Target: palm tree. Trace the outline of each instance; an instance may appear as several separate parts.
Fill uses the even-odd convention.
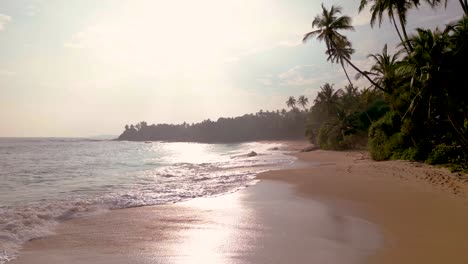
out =
[[[304,108],[305,111],[306,109],[306,107],[308,104],[309,103],[308,98],[303,95],[302,95],[298,98],[297,103],[300,105]]]
[[[339,103],[340,97],[343,93],[342,89],[334,90],[333,85],[329,84],[330,83],[325,83],[324,85],[320,87],[322,91],[318,92],[316,99],[314,101],[315,104],[321,111],[326,113],[327,117],[331,118],[332,117],[336,117],[338,114]]]
[[[426,123],[432,123],[441,126],[448,124],[457,140],[465,153],[468,153],[468,139],[466,125],[466,118],[467,108],[464,99],[460,100],[459,97],[464,98],[464,86],[455,85],[461,83],[463,71],[455,68],[464,67],[464,61],[460,64],[454,64],[450,57],[455,58],[459,56],[463,59],[463,54],[458,54],[459,50],[453,46],[454,36],[461,33],[465,42],[468,30],[468,18],[464,17],[457,25],[448,25],[444,31],[437,29],[433,31],[429,29],[417,29],[417,33],[409,40],[414,48],[414,52],[406,58],[403,65],[403,69],[407,70],[411,77],[411,84],[416,83],[419,85],[411,85],[412,98],[407,109],[402,118],[403,121],[407,116],[412,117],[412,121],[418,120],[422,120]],[[451,78],[461,80],[453,82]]]
[[[349,84],[344,87],[341,99],[341,102],[343,107],[342,111],[344,115],[349,115],[358,111],[359,105],[359,98],[360,94],[359,93],[358,88],[350,84]]]
[[[344,16],[336,17],[342,12],[342,8],[338,6],[332,6],[329,12],[322,3],[322,15],[316,15],[312,23],[312,28],[318,27],[317,29],[306,34],[303,39],[304,43],[310,38],[316,36],[319,41],[325,41],[327,48],[327,53],[328,57],[327,60],[331,60],[332,63],[340,63],[349,81],[351,82],[347,73],[344,67],[343,56],[349,58],[354,51],[344,35],[340,34],[337,30],[355,30],[351,25],[351,18],[348,16]],[[341,49],[336,49],[332,43],[332,42],[341,44]]]
[[[313,28],[317,27],[317,29],[304,35],[303,42],[305,42],[315,36],[320,41],[325,41],[327,48],[326,54],[328,54],[330,58],[338,58],[345,61],[360,74],[364,76],[377,88],[383,90],[383,89],[368,76],[367,73],[362,71],[353,64],[348,57],[350,57],[349,48],[351,50],[351,44],[345,36],[338,32],[338,30],[354,30],[354,28],[351,24],[351,18],[348,16],[337,16],[342,13],[342,8],[338,6],[332,6],[328,11],[322,3],[322,14],[315,17],[312,23]],[[347,53],[349,56],[345,56]]]
[[[322,15],[316,15],[312,23],[312,28],[318,27],[316,30],[309,32],[304,36],[303,41],[305,42],[310,38],[316,36],[319,41],[325,41],[328,50],[332,48],[335,42],[346,40],[346,37],[338,32],[338,30],[354,30],[354,28],[351,24],[351,18],[348,16],[338,16],[342,11],[342,7],[332,5],[328,11],[322,3]]]
[[[290,96],[286,102],[286,105],[290,108],[295,109],[296,103],[296,99],[292,96]]]
[[[348,41],[340,41],[336,43],[338,47],[333,47],[325,52],[328,56],[327,61],[331,61],[333,63],[338,63],[341,65],[344,72],[351,86],[352,85],[353,85],[349,76],[344,66],[344,57],[345,57],[349,60],[351,59],[351,55],[356,51],[351,47],[351,43]]]
[[[388,54],[387,44],[385,44],[381,54],[371,54],[367,56],[372,59],[374,63],[370,70],[370,74],[375,76],[373,80],[386,90],[386,92],[391,94],[396,85],[396,83],[400,78],[398,75],[398,67],[401,65],[397,58],[401,55],[401,50],[392,55]],[[357,77],[360,78],[359,74]]]
[[[411,43],[408,43],[409,38],[406,30],[407,14],[408,10],[414,7],[419,7],[421,0],[361,0],[359,8],[360,13],[371,1],[373,4],[370,8],[371,14],[371,18],[370,23],[372,28],[378,18],[379,26],[380,27],[382,23],[384,13],[386,12],[391,22],[394,26],[401,41],[401,43],[405,43],[403,45],[408,54],[413,50]],[[423,0],[427,3],[432,7],[439,5],[443,0]],[[403,36],[400,32],[395,19],[395,15],[398,15],[399,22]],[[447,0],[444,0],[445,4],[447,4]],[[468,0],[462,0],[466,2]]]
[[[459,0],[460,3],[465,14],[465,16],[468,16],[468,0]]]
[[[405,25],[406,25],[406,16],[407,12],[412,6],[412,2],[405,0],[361,0],[359,8],[359,13],[370,3],[368,2],[373,2],[373,4],[370,8],[371,14],[371,18],[370,23],[372,28],[378,18],[379,26],[380,27],[382,23],[384,13],[387,12],[388,17],[392,20],[402,44],[408,42],[408,38]],[[395,12],[398,16],[399,20],[402,30],[404,37],[402,37],[395,18]],[[412,49],[410,45],[403,44],[406,51],[407,51],[408,55]]]

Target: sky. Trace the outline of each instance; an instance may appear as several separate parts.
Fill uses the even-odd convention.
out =
[[[343,6],[343,13],[352,17],[355,31],[347,33],[356,51],[351,60],[360,67],[369,67],[368,53],[378,53],[387,42],[391,51],[395,51],[398,38],[393,27],[385,17],[381,27],[369,27],[369,11],[357,12],[359,1],[269,0],[174,0],[170,1],[148,0],[0,0],[0,125],[0,137],[84,137],[100,135],[119,135],[125,125],[145,121],[149,123],[189,123],[222,117],[232,117],[254,112],[286,108],[285,102],[289,96],[305,95],[312,102],[320,88],[326,82],[335,84],[335,88],[341,88],[348,83],[340,66],[326,62],[325,45],[315,40],[304,44],[301,40],[304,34],[312,30],[311,21],[321,10],[321,2],[328,8],[333,4]],[[407,27],[411,33],[418,27],[433,28],[444,25],[462,16],[457,1],[450,0],[447,8],[430,9],[425,6],[410,12]],[[369,86],[364,79],[355,82],[360,87]],[[348,67],[351,77],[356,74]]]

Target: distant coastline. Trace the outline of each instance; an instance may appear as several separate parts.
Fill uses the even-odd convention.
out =
[[[280,111],[260,111],[254,114],[247,114],[242,116],[231,118],[220,118],[216,121],[206,120],[199,123],[187,124],[189,123],[175,124],[157,124],[149,125],[143,121],[134,125],[126,125],[123,133],[114,140],[121,141],[150,141],[183,142],[218,143],[229,143],[253,141],[274,140],[292,140],[305,139],[304,133],[308,112],[295,109],[288,111],[284,110]]]

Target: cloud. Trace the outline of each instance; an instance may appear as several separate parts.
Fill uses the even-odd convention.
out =
[[[1,32],[4,28],[5,29],[6,24],[10,21],[11,21],[11,17],[3,14],[0,14],[0,30]]]
[[[39,9],[36,5],[32,4],[31,4],[27,6],[26,7],[23,11],[27,16],[34,16],[38,13]]]
[[[342,73],[338,67],[334,67],[328,64],[322,65],[313,65],[306,64],[302,65],[297,65],[287,70],[276,75],[268,74],[260,78],[255,79],[257,82],[265,86],[271,86],[275,85],[285,87],[308,87],[312,86],[317,87],[322,84],[326,82],[330,82],[332,83],[342,79]]]
[[[278,75],[278,80],[280,81],[280,85],[285,86],[298,86],[309,85],[317,82],[317,77],[316,79],[313,68],[316,68],[312,65],[298,65]]]
[[[369,8],[366,8],[352,16],[352,25],[355,26],[359,26],[370,25],[371,16],[372,16]]]
[[[88,48],[99,46],[107,47],[111,43],[117,39],[112,39],[114,36],[115,31],[111,31],[110,29],[106,28],[101,25],[94,25],[87,28],[72,35],[70,40],[64,43],[64,47],[77,49]]]
[[[11,76],[16,74],[16,72],[11,71],[3,69],[0,69],[0,76]]]
[[[273,83],[273,81],[271,77],[265,77],[261,78],[258,78],[257,81],[258,82],[263,85],[266,86],[271,86]]]
[[[315,86],[320,85],[326,82],[335,82],[336,78],[341,79],[342,77],[339,68],[333,66],[329,64],[322,64],[320,65],[297,65],[284,72],[279,74],[278,77],[279,84],[282,86]]]
[[[302,45],[302,38],[300,35],[296,35],[298,36],[293,39],[289,39],[280,41],[267,45],[259,46],[239,53],[235,55],[229,56],[224,59],[224,61],[228,63],[231,62],[235,62],[239,61],[242,57],[253,55],[263,52],[270,51],[277,48],[293,48]]]

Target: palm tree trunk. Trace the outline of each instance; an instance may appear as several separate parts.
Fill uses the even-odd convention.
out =
[[[459,0],[460,3],[465,14],[466,15],[468,15],[468,1],[466,0]]]
[[[450,113],[447,114],[448,119],[452,126],[458,136],[459,140],[462,142],[461,146],[463,151],[465,154],[466,156],[468,153],[468,139],[464,136],[463,129],[463,128],[456,124],[454,122],[451,117]]]
[[[366,73],[362,71],[353,64],[349,59],[344,56],[343,56],[339,58],[343,59],[357,71],[362,75],[366,77],[366,79],[378,89],[386,93],[388,93],[386,90],[372,80]],[[331,41],[331,44],[332,48],[337,48],[335,43],[333,42],[335,41]]]
[[[406,30],[404,22],[401,15],[400,16],[400,11],[398,14],[401,27],[403,34],[404,37],[407,44],[408,44],[408,48],[411,52],[413,51],[413,47],[412,47],[410,42],[407,40],[409,40]]]
[[[391,17],[393,21],[393,23],[397,32],[398,35],[401,41],[401,42],[407,53],[408,54],[410,54],[410,52],[407,46],[406,42],[403,38],[401,34],[395,19],[394,15],[391,16]]]
[[[350,65],[357,71],[362,75],[373,85],[378,89],[386,93],[389,93],[386,90],[372,80],[368,75],[368,74],[362,71],[358,68],[349,60],[345,57],[343,57],[349,65]]]
[[[341,65],[349,82],[352,87],[353,85],[347,72],[344,66],[344,64],[345,63],[341,62]]]

